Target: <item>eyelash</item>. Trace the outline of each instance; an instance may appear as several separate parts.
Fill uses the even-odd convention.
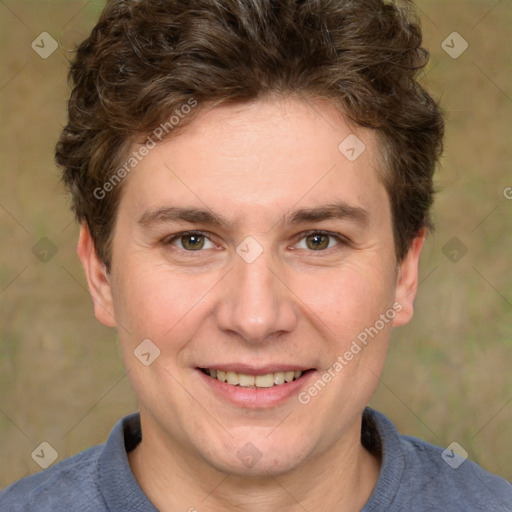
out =
[[[187,235],[196,235],[205,237],[207,240],[212,241],[208,234],[202,231],[190,230],[191,231],[186,231],[175,234],[168,237],[163,240],[163,244],[167,246],[168,245],[172,245],[173,242]],[[184,252],[191,253],[197,252],[195,253],[203,252],[202,250],[194,251],[188,251],[184,249],[176,248]]]
[[[323,230],[311,230],[298,234],[294,245],[303,239],[311,235],[323,235],[335,239],[338,245],[334,247],[327,249],[315,251],[311,250],[308,252],[317,253],[328,252],[333,249],[339,248],[342,246],[347,246],[350,242],[348,238],[342,235]]]
[[[342,235],[322,230],[308,230],[310,231],[303,232],[297,235],[294,244],[295,245],[303,239],[311,235],[321,235],[328,236],[335,239],[339,246],[345,246],[350,244],[350,240]],[[208,240],[213,243],[210,236],[205,232],[195,230],[191,230],[178,233],[164,239],[163,242],[164,245],[172,245],[172,243],[184,236],[189,235],[196,235],[205,237]],[[317,253],[328,252],[336,247],[331,248],[316,251],[312,250],[307,252]],[[178,248],[176,248],[184,252],[191,253],[199,253],[204,251],[202,250],[194,251]]]

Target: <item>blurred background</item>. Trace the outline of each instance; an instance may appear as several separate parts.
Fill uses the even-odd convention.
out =
[[[512,481],[512,292],[511,288],[512,126],[511,40],[512,6],[509,0],[420,0],[417,4],[431,61],[422,79],[445,109],[447,117],[446,151],[435,183],[439,193],[433,215],[438,228],[424,247],[415,317],[410,324],[394,331],[387,367],[371,405],[387,414],[402,432],[444,447],[456,440],[483,467]],[[42,442],[50,443],[60,460],[105,440],[116,421],[137,408],[118,354],[116,333],[95,321],[86,282],[75,251],[78,229],[69,210],[69,202],[53,160],[53,148],[64,122],[68,88],[66,75],[73,48],[91,29],[104,3],[81,0],[0,0],[0,342],[0,488],[41,469],[35,456]]]

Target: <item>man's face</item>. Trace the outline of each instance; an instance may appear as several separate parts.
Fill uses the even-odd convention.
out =
[[[140,405],[144,435],[187,460],[195,460],[229,473],[281,473],[347,444],[358,443],[361,412],[373,394],[382,370],[392,327],[406,322],[411,315],[411,282],[400,283],[404,273],[413,282],[418,250],[397,272],[389,198],[377,174],[378,148],[372,131],[351,128],[329,104],[283,99],[240,106],[219,107],[201,114],[184,132],[152,149],[125,181],[113,238],[112,271],[96,300],[99,320],[118,327],[122,355]],[[143,340],[149,339],[161,353],[148,367],[133,354]],[[367,146],[355,161],[349,147],[338,145],[353,133]],[[145,360],[157,354],[147,341]],[[232,384],[213,378],[216,369],[218,378],[225,371]],[[304,372],[297,380],[286,382],[294,370]],[[318,385],[326,371],[331,375]]]

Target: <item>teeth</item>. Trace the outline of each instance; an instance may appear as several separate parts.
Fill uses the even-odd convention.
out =
[[[273,382],[275,385],[279,385],[284,383],[285,381],[285,373],[283,372],[277,372],[273,374],[274,378]]]
[[[238,374],[239,385],[245,387],[255,386],[255,377],[253,376],[242,374]]]
[[[228,371],[227,374],[227,382],[232,385],[238,385],[239,383],[239,381],[238,374],[233,372]]]
[[[244,374],[241,374],[229,371],[227,372],[214,369],[207,369],[206,373],[212,377],[222,382],[226,382],[232,385],[238,385],[242,387],[247,387],[268,388],[290,382],[299,378],[303,372],[296,370],[297,371],[279,372],[256,376]]]
[[[274,384],[274,375],[272,374],[267,374],[265,375],[260,375],[256,376],[255,381],[255,386],[258,387],[268,388],[273,386]]]

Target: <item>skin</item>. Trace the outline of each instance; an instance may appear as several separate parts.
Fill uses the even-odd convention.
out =
[[[142,489],[159,510],[238,511],[358,511],[368,500],[379,476],[380,462],[360,444],[361,414],[376,389],[384,364],[392,328],[410,321],[418,279],[418,261],[426,232],[419,233],[405,259],[398,266],[394,249],[389,199],[377,171],[379,148],[373,131],[350,125],[329,103],[276,97],[240,106],[225,106],[203,111],[183,132],[153,149],[126,179],[113,235],[112,269],[110,274],[98,259],[88,229],[83,225],[77,250],[84,267],[98,320],[118,329],[122,356],[140,407],[143,441],[129,456],[130,465]],[[236,362],[257,365],[291,364],[314,369],[308,380],[312,384],[347,350],[359,333],[374,323],[398,301],[402,310],[306,406],[294,396],[272,407],[235,405],[206,385],[196,368]],[[223,216],[230,226],[212,226],[203,222],[169,221],[143,225],[138,222],[144,212],[171,206],[203,209]],[[289,223],[293,210],[315,207],[342,201],[366,211],[366,224],[348,218]],[[337,148],[351,132],[364,142],[366,150],[352,163]],[[160,356],[149,366],[142,365],[132,352],[147,337],[159,348]],[[235,250],[247,236],[252,236],[264,251],[253,263],[246,263]],[[190,250],[190,238],[169,240],[171,236],[192,229],[207,233],[202,250]],[[245,466],[236,454],[250,441],[262,457],[251,467]],[[347,238],[346,244],[331,237],[319,237],[325,248],[312,250],[310,230],[324,230]]]

